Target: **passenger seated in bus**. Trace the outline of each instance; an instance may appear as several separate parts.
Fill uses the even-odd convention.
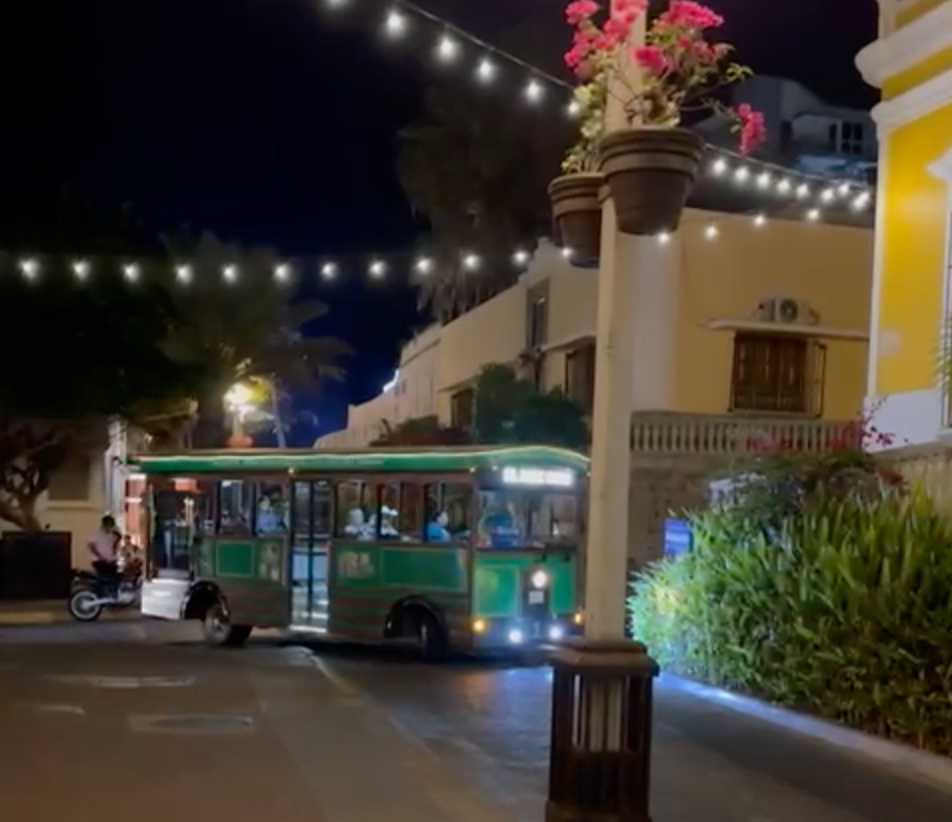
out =
[[[520,531],[516,523],[515,513],[511,503],[497,502],[491,502],[479,523],[478,530],[480,546],[496,548],[511,548],[517,546],[520,540]]]
[[[266,496],[262,496],[259,502],[257,525],[259,533],[264,534],[278,533],[286,531],[287,527],[284,521],[280,511],[276,510],[270,498]]]
[[[347,521],[343,531],[345,536],[357,539],[363,541],[369,541],[374,539],[374,526],[366,521],[364,513],[362,509],[358,507],[350,510],[347,515]]]
[[[451,535],[448,529],[449,518],[445,510],[437,513],[427,525],[426,534],[426,542],[451,542]]]
[[[380,539],[400,539],[400,533],[394,525],[394,520],[398,515],[398,511],[387,506],[383,506],[380,511],[380,517],[381,521],[380,528]]]

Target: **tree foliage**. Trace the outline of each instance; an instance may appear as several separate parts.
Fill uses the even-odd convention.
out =
[[[549,207],[546,189],[549,180],[556,175],[560,158],[569,137],[568,129],[552,128],[551,120],[534,117],[531,111],[510,109],[511,101],[475,91],[462,91],[457,87],[432,87],[425,97],[423,118],[399,134],[397,167],[399,178],[412,207],[429,222],[437,265],[421,281],[421,301],[432,309],[437,318],[444,321],[511,284],[515,275],[510,258],[513,248],[549,228]],[[467,249],[479,252],[484,261],[478,270],[466,269],[460,253]]]
[[[305,330],[328,311],[324,304],[314,301],[293,301],[286,285],[276,281],[273,274],[277,259],[271,251],[257,249],[249,251],[222,242],[209,233],[196,237],[185,231],[165,239],[173,258],[189,260],[193,281],[188,287],[168,288],[177,320],[165,345],[165,351],[178,363],[200,374],[202,389],[197,397],[198,419],[191,436],[194,447],[222,447],[226,436],[224,396],[231,385],[244,380],[270,386],[269,399],[279,400],[287,389],[306,386],[323,377],[341,378],[343,358],[352,352],[349,346],[337,338],[305,336]],[[225,265],[236,266],[238,283],[227,283],[219,274]]]
[[[370,445],[377,447],[425,447],[463,445],[472,444],[472,438],[466,430],[441,424],[436,415],[409,419],[396,425],[384,420],[383,425],[384,430],[381,436]]]

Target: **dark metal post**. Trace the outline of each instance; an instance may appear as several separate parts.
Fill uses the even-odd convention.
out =
[[[645,646],[638,642],[582,640],[559,649],[554,658],[549,792],[544,822],[649,822],[650,760],[653,680],[658,672],[658,666],[647,654]]]

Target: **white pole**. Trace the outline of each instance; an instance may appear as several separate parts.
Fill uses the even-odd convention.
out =
[[[626,609],[630,470],[630,433],[635,361],[632,299],[635,291],[633,272],[644,247],[651,239],[621,235],[617,230],[613,202],[606,198],[603,207],[603,215],[596,328],[596,373],[592,425],[592,455],[585,583],[585,638],[597,641],[624,639]],[[609,129],[626,128],[624,112],[617,96],[623,96],[624,85],[618,80],[609,101],[606,117]],[[638,81],[636,69],[628,57],[631,43],[644,41],[645,20],[643,15],[621,56],[628,85],[634,86]]]

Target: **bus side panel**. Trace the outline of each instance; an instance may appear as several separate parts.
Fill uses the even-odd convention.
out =
[[[264,627],[286,627],[290,619],[290,601],[287,582],[287,544],[285,539],[269,537],[256,539],[246,539],[230,537],[209,540],[209,547],[203,546],[203,571],[209,564],[213,573],[202,577],[218,586],[226,598],[232,623]]]
[[[446,546],[360,542],[334,542],[331,554],[329,632],[335,635],[359,639],[376,640],[383,638],[387,619],[393,605],[404,598],[414,596],[424,598],[438,606],[445,615],[453,644],[467,641],[471,611],[467,549],[463,546]]]

